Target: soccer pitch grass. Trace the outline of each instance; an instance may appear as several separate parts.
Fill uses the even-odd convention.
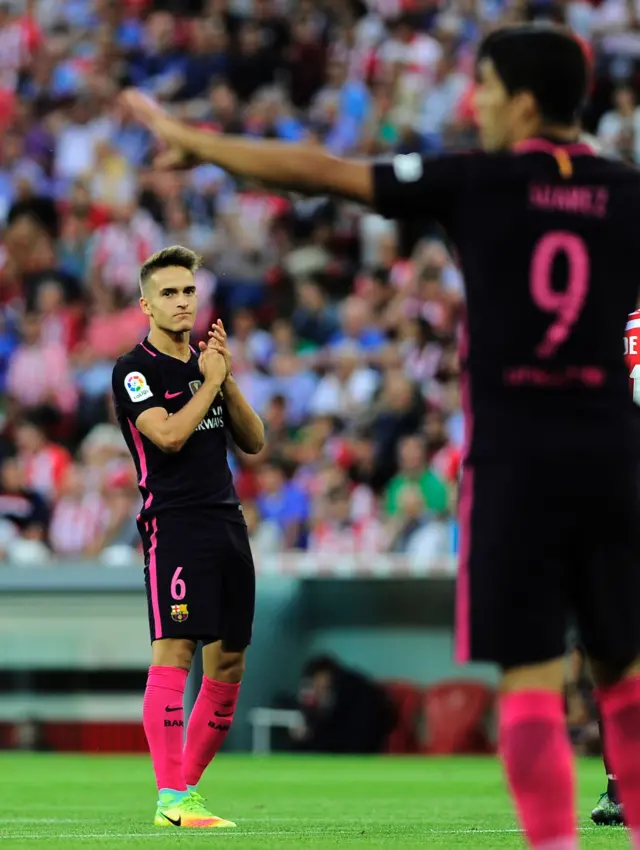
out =
[[[0,758],[0,772],[5,811],[0,824],[0,850],[35,850],[39,848],[130,850],[137,848],[195,848],[212,844],[232,850],[266,850],[358,848],[501,848],[523,848],[495,759],[358,758],[220,756],[210,768],[201,786],[214,813],[237,822],[237,830],[199,830],[153,829],[155,791],[148,757],[133,757],[3,754]],[[602,766],[595,759],[580,764],[581,846],[590,850],[627,847],[624,829],[591,827],[587,816],[604,784]]]

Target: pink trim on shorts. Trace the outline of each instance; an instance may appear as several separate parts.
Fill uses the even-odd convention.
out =
[[[470,662],[471,652],[471,640],[470,633],[471,629],[469,559],[471,548],[471,522],[473,507],[474,472],[471,467],[467,466],[463,470],[458,513],[460,547],[456,588],[456,619],[455,642],[455,658],[458,663],[463,664]]]
[[[158,593],[157,570],[156,552],[157,548],[157,519],[153,518],[151,522],[152,530],[150,538],[149,561],[149,575],[151,596],[154,625],[154,639],[158,639],[162,638],[162,624],[160,612]]]
[[[562,150],[569,156],[595,156],[596,154],[592,147],[587,144],[582,142],[578,142],[567,144],[555,143],[549,140],[540,138],[530,138],[517,143],[513,146],[512,150],[518,153],[524,153],[541,152],[555,155],[556,150]]]
[[[145,346],[144,343],[141,342],[140,344],[143,349],[152,356],[155,357],[157,356],[156,353],[155,353]]]
[[[469,342],[467,318],[465,314],[462,325],[462,333],[460,343],[461,376],[460,380],[461,394],[461,404],[464,416],[465,436],[463,454],[463,470],[458,511],[459,535],[460,544],[456,590],[456,611],[455,658],[460,663],[467,663],[470,659],[471,645],[469,558],[471,547],[471,520],[473,508],[473,471],[467,464],[472,441],[473,429],[473,415],[467,359],[469,355]]]

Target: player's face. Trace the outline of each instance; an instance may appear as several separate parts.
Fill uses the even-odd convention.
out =
[[[187,269],[180,267],[170,267],[156,271],[151,278],[147,287],[146,297],[141,298],[142,309],[159,328],[167,332],[176,334],[190,332],[194,324],[197,310],[197,299],[195,283],[192,273]]]
[[[484,59],[478,64],[479,77],[474,99],[474,103],[483,150],[492,151],[505,149],[527,135],[523,130],[530,99],[521,95],[510,96],[490,59]]]

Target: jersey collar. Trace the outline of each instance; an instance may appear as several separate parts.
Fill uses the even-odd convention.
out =
[[[568,156],[595,156],[596,153],[591,146],[584,142],[576,141],[567,143],[547,137],[540,136],[526,139],[519,142],[512,146],[512,150],[518,153],[531,153],[538,152],[547,153],[553,155],[559,149],[563,150]]]
[[[160,351],[149,341],[148,337],[138,344],[149,354],[153,357],[167,357],[172,360],[176,360],[185,364],[190,362],[193,357],[197,353],[193,346],[189,344],[190,351],[191,353],[188,361],[184,361]]]

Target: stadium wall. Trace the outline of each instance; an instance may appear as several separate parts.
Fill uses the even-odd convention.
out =
[[[139,721],[143,684],[149,656],[146,608],[140,573],[130,569],[107,569],[94,564],[0,571],[0,724],[28,718],[63,724],[122,724],[129,729]],[[245,684],[228,748],[247,750],[251,742],[249,711],[256,706],[271,704],[276,693],[295,693],[302,664],[313,654],[328,652],[380,679],[407,679],[424,684],[451,677],[473,677],[495,682],[495,671],[487,665],[461,669],[453,664],[453,582],[451,577],[347,578],[270,575],[260,577],[254,637]],[[191,695],[199,685],[199,668],[190,676]],[[56,690],[46,684],[55,670],[54,682],[67,682]],[[82,741],[95,741],[95,735],[84,735]],[[67,740],[81,740],[72,734]]]

